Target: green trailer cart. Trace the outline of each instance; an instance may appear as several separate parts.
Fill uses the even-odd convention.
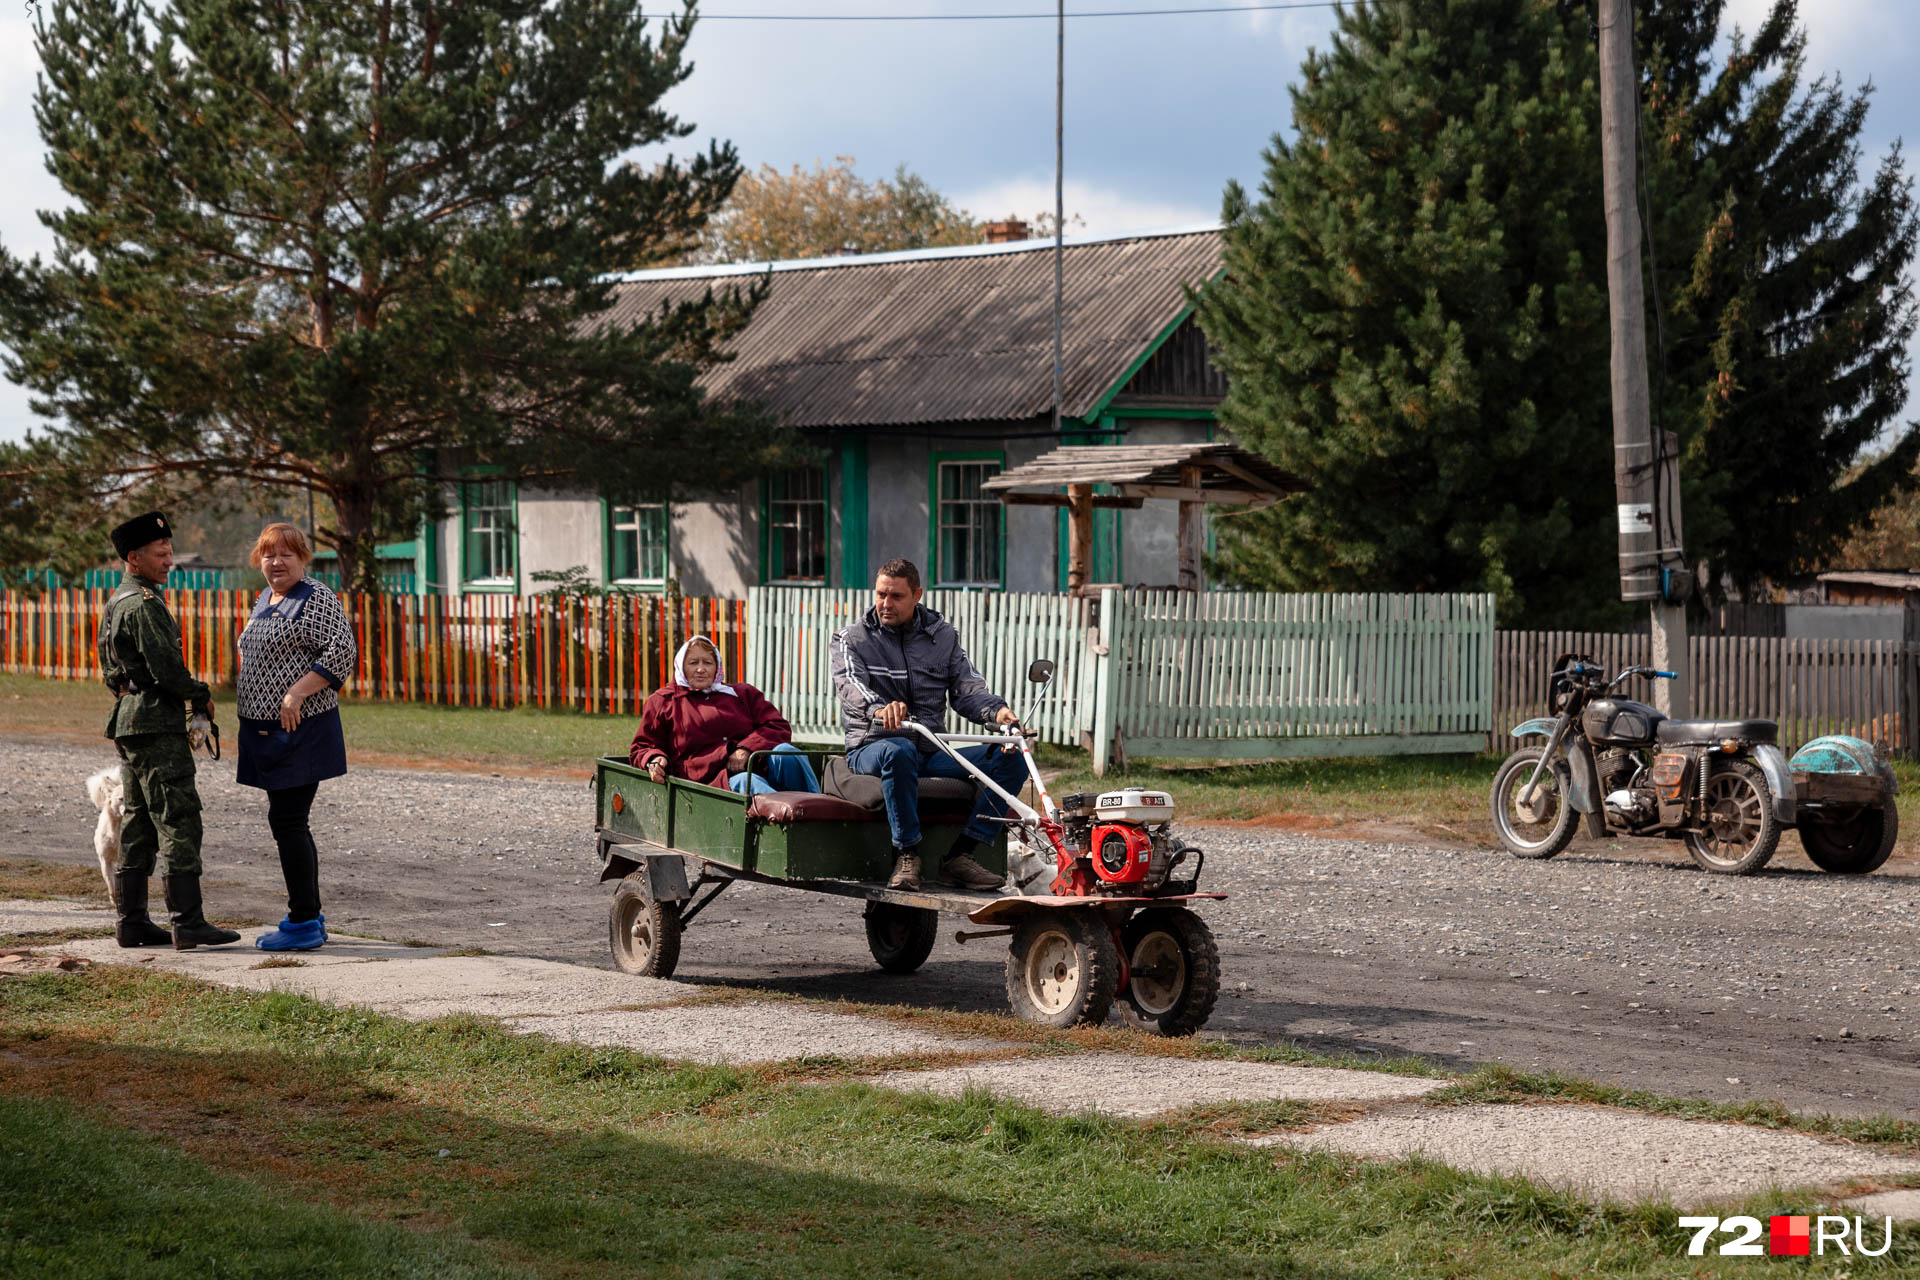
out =
[[[609,935],[613,960],[625,972],[665,978],[676,969],[684,931],[729,885],[744,881],[865,900],[865,932],[874,959],[888,972],[911,973],[930,956],[943,912],[983,927],[957,938],[1008,937],[1008,997],[1016,1015],[1055,1026],[1103,1022],[1116,998],[1126,999],[1148,1026],[1170,1035],[1189,1034],[1205,1021],[1218,994],[1219,962],[1213,940],[1186,905],[1197,893],[1171,897],[1021,895],[941,887],[902,892],[884,887],[893,862],[884,812],[838,795],[784,792],[748,797],[675,777],[659,784],[621,758],[600,758],[595,775],[597,841],[602,881],[618,881],[610,906]],[[935,867],[958,837],[974,800],[973,784],[951,779],[921,780],[924,864]],[[992,872],[1006,873],[1008,843],[1005,834],[972,855]],[[816,766],[831,766],[829,753],[814,753]]]

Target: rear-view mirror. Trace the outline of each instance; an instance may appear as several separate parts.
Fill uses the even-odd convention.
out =
[[[1027,677],[1031,683],[1040,684],[1052,679],[1055,669],[1054,661],[1047,659],[1036,659],[1031,664],[1028,670]]]

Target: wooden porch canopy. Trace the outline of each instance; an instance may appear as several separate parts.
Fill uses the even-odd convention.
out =
[[[1263,459],[1228,442],[1192,442],[1153,445],[1063,446],[984,482],[983,489],[996,494],[1004,504],[1065,506],[1069,511],[1071,532],[1068,588],[1074,592],[1086,585],[1092,542],[1092,511],[1096,508],[1140,508],[1147,498],[1179,502],[1179,589],[1198,591],[1204,586],[1201,568],[1204,507],[1209,504],[1255,508],[1268,506],[1307,485]],[[1108,486],[1110,493],[1094,494],[1095,485]]]

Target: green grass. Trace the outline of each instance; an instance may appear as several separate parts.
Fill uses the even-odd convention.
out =
[[[1477,1177],[1426,1163],[1375,1163],[1247,1146],[1175,1126],[1052,1116],[977,1095],[955,1100],[899,1095],[850,1083],[808,1084],[749,1069],[671,1065],[627,1051],[548,1043],[463,1017],[416,1025],[290,996],[212,989],[161,973],[112,968],[0,984],[0,1135],[9,1176],[0,1180],[0,1241],[24,1234],[29,1248],[5,1274],[149,1274],[131,1260],[156,1246],[169,1258],[224,1259],[198,1274],[440,1274],[810,1276],[848,1275],[1418,1277],[1650,1276],[1678,1274],[1687,1238],[1664,1206],[1597,1206],[1517,1180]],[[1853,1260],[1856,1276],[1907,1274],[1920,1262],[1920,1237],[1906,1227],[1888,1258]],[[1748,1275],[1753,1264],[1706,1257],[1684,1263],[1689,1275]],[[282,1254],[347,1258],[336,1273],[268,1265]],[[1278,1107],[1267,1119],[1289,1124],[1302,1114]],[[1070,1059],[1024,1069],[1071,1070]]]
[[[0,1275],[110,1280],[255,1276],[342,1277],[503,1277],[536,1274],[497,1258],[455,1233],[371,1221],[309,1200],[290,1187],[272,1188],[221,1172],[170,1143],[110,1123],[59,1101],[0,1095],[0,1166],[7,1171],[0,1197]]]
[[[370,762],[590,774],[594,757],[610,753],[624,756],[638,718],[524,708],[511,710],[436,707],[419,704],[354,701],[348,697],[340,710],[350,753]],[[98,739],[112,698],[99,684],[45,680],[34,677],[0,674],[0,734],[10,731]],[[231,693],[215,692],[223,732],[230,742],[235,725]]]

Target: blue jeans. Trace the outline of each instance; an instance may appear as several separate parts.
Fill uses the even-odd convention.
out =
[[[855,772],[880,777],[893,847],[904,850],[918,845],[921,838],[917,784],[920,777],[956,778],[978,783],[943,751],[922,756],[915,741],[902,737],[888,737],[864,744],[848,752],[848,766]],[[959,753],[982,770],[1011,795],[1018,795],[1028,776],[1022,753],[1006,751],[992,743],[957,748]],[[992,842],[1001,826],[989,820],[1006,815],[1007,804],[991,791],[981,785],[964,834],[980,845]]]
[[[821,789],[817,776],[806,755],[788,742],[773,748],[771,754],[764,759],[765,776],[751,772],[736,773],[729,777],[728,787],[736,793],[749,796],[777,791],[801,791],[818,793]]]

